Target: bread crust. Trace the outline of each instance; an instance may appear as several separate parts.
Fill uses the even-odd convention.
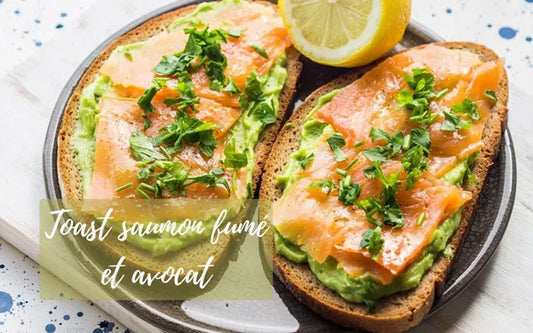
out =
[[[309,269],[307,264],[297,264],[277,254],[271,238],[266,245],[274,256],[274,272],[298,300],[325,318],[343,326],[375,332],[401,332],[417,325],[431,309],[436,295],[441,294],[454,257],[461,245],[489,169],[497,153],[507,114],[508,84],[507,75],[504,69],[496,94],[499,99],[492,108],[482,136],[483,145],[472,171],[479,185],[467,184],[464,189],[471,192],[473,197],[463,208],[461,221],[458,229],[449,241],[454,254],[448,257],[439,256],[431,269],[427,272],[418,286],[412,290],[396,293],[379,301],[375,313],[369,314],[364,305],[348,302],[322,284]],[[374,66],[374,64],[356,70],[343,75],[316,90],[297,108],[289,120],[294,126],[283,128],[271,152],[271,156],[267,161],[260,191],[260,198],[274,201],[281,197],[282,191],[275,178],[281,173],[291,154],[298,149],[301,135],[301,128],[307,115],[317,104],[319,97],[330,91],[346,86]],[[469,42],[442,42],[433,44],[452,49],[462,49],[479,55],[482,61],[491,61],[499,58],[493,51],[484,46]]]
[[[83,89],[93,82],[98,75],[101,67],[116,47],[145,40],[163,31],[178,17],[186,15],[194,11],[198,5],[191,5],[158,16],[147,21],[119,37],[108,45],[95,59],[86,70],[70,96],[65,108],[60,130],[58,134],[58,164],[60,184],[63,199],[67,199],[75,207],[83,200],[82,177],[78,166],[76,153],[73,148],[72,139],[74,135],[80,99]],[[156,271],[161,268],[165,269],[169,262],[174,262],[180,258],[179,262],[188,262],[186,266],[195,267],[201,263],[205,263],[206,254],[212,255],[216,258],[222,257],[224,250],[229,242],[230,237],[222,237],[217,246],[213,246],[208,242],[203,242],[160,258],[153,258],[149,253],[122,242],[119,242],[112,238],[98,244],[111,255],[117,257],[124,255],[128,258],[135,258],[134,261],[126,259],[127,263],[137,268]],[[258,142],[254,150],[255,158],[255,164],[252,176],[252,185],[254,193],[257,193],[265,161],[275,140],[290,107],[296,90],[296,86],[302,67],[299,52],[292,47],[286,50],[287,59],[285,64],[288,74],[287,79],[279,98],[279,110],[277,121],[269,126],[260,134]],[[256,1],[264,5],[276,7],[274,4],[264,1]]]

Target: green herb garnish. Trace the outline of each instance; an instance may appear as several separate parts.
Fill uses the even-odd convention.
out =
[[[354,182],[351,182],[351,175],[344,174],[343,179],[339,182],[338,193],[339,199],[344,205],[349,206],[353,206],[355,205],[360,194],[360,185]]]
[[[468,99],[464,99],[462,103],[457,105],[454,105],[451,109],[452,112],[457,113],[463,113],[469,116],[470,116],[471,119],[475,120],[479,120],[480,118],[479,111],[477,106],[472,100]]]
[[[251,48],[263,57],[267,59],[270,57],[268,55],[264,48],[258,45],[254,44],[253,44],[249,46],[251,47]]]
[[[130,138],[130,150],[134,158],[140,161],[147,161],[162,160],[166,158],[163,155],[155,149],[153,139],[148,137],[142,133],[135,131]]]
[[[167,150],[171,154],[181,150],[183,148],[183,144],[192,144],[197,143],[201,152],[207,157],[211,157],[213,155],[213,151],[217,144],[217,142],[214,136],[214,130],[218,127],[210,122],[203,122],[196,118],[190,117],[185,111],[181,111],[177,114],[176,121],[164,127],[160,130],[161,134],[157,136],[155,140],[157,144],[163,143],[167,144]]]
[[[117,193],[121,192],[132,186],[132,183],[130,182],[128,183],[116,188],[115,191]]]
[[[499,100],[498,99],[495,92],[492,90],[488,90],[484,92],[484,95],[490,99],[491,100],[495,102]]]
[[[441,130],[446,131],[454,132],[463,129],[467,129],[471,126],[470,122],[463,120],[457,115],[453,113],[445,111],[443,111],[443,112],[445,119],[443,123],[440,128]]]
[[[449,92],[445,89],[439,92],[434,91],[435,80],[433,73],[427,72],[425,68],[412,70],[412,76],[404,75],[404,79],[410,89],[405,88],[397,94],[396,98],[399,103],[398,108],[405,108],[412,112],[410,118],[411,121],[423,124],[429,124],[433,122],[438,118],[438,114],[429,112],[430,99],[439,99]]]
[[[405,223],[403,215],[396,198],[396,194],[401,183],[398,178],[400,173],[392,173],[387,177],[384,175],[379,163],[374,163],[374,165],[365,169],[364,172],[365,176],[370,179],[377,179],[383,184],[383,189],[379,199],[372,197],[371,198],[359,201],[359,206],[365,211],[367,219],[369,222],[377,226],[382,226],[382,223],[373,216],[377,213],[383,217],[383,223],[397,228],[402,227]]]
[[[372,229],[367,229],[363,234],[360,244],[360,249],[367,249],[372,256],[372,260],[377,260],[381,252],[383,247],[384,241],[381,235],[381,227],[377,226],[376,228]]]
[[[308,164],[312,162],[314,158],[314,153],[307,153],[306,151],[302,150],[301,150],[295,154],[294,157],[297,162],[300,166],[301,168],[305,170]]]
[[[236,152],[235,139],[233,139],[225,146],[224,150],[225,158],[224,162],[224,166],[228,168],[232,168],[236,170],[247,166],[248,162],[246,153],[242,152],[240,153]]]
[[[335,133],[327,139],[330,149],[334,152],[335,160],[336,162],[340,162],[346,160],[346,156],[342,150],[341,148],[345,146],[346,144],[344,137],[339,133]]]
[[[335,187],[335,186],[332,180],[324,180],[320,181],[314,181],[307,187],[310,189],[316,188],[320,188],[322,192],[326,194],[327,195],[329,195],[331,192]]]

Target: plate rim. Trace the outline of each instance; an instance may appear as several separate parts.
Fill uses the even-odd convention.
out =
[[[132,21],[113,33],[95,48],[81,63],[72,74],[60,93],[51,114],[49,123],[46,133],[42,156],[42,164],[46,194],[48,199],[56,199],[61,198],[61,184],[57,162],[57,151],[58,135],[66,106],[74,89],[81,79],[86,70],[105,48],[118,38],[149,20],[158,16],[189,5],[205,2],[201,0],[180,0],[151,11]],[[441,296],[435,300],[430,311],[423,320],[428,318],[443,308],[460,295],[484,270],[491,261],[501,241],[509,223],[515,200],[516,192],[517,174],[516,157],[511,133],[505,125],[502,132],[501,145],[502,151],[507,159],[504,163],[504,192],[500,200],[502,204],[495,221],[499,221],[489,242],[483,243],[488,247],[478,260],[470,265],[468,270],[463,273],[456,281],[451,287],[451,291],[445,290]],[[165,328],[179,328],[192,331],[211,332],[217,331],[193,325],[173,317],[148,305],[143,301],[137,300],[135,301],[116,301],[124,308],[135,315]],[[412,18],[408,25],[407,30],[429,43],[445,41],[442,37]],[[197,321],[191,317],[191,321]]]

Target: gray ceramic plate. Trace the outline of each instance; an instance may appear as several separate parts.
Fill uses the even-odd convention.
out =
[[[182,302],[154,301],[121,301],[122,305],[133,313],[156,326],[169,331],[238,332],[315,332],[346,331],[315,314],[299,303],[276,278],[274,284],[275,293],[272,300],[264,301],[189,301]],[[469,230],[442,294],[436,300],[430,313],[433,314],[447,304],[472,282],[490,260],[506,229],[514,202],[516,183],[516,162],[510,133],[506,129],[499,150],[499,155],[490,171]],[[154,17],[187,5],[200,2],[184,0],[159,9],[131,23],[113,35],[91,53],[75,72],[60,95],[52,115],[43,152],[43,167],[48,197],[53,199],[62,197],[57,169],[57,135],[68,98],[86,69],[108,44],[131,29]],[[295,102],[296,106],[315,89],[341,74],[346,70],[318,65],[308,60],[304,60],[304,68]],[[442,39],[415,22],[411,22],[403,39],[396,47],[394,51]]]

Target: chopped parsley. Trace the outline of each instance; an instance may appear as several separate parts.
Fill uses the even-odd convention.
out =
[[[176,196],[181,196],[186,194],[186,188],[191,185],[197,183],[205,184],[211,187],[221,185],[228,191],[228,197],[231,193],[229,185],[224,175],[223,169],[219,168],[209,170],[204,174],[190,176],[190,169],[186,169],[180,161],[174,161],[166,160],[162,161],[158,160],[147,166],[141,170],[139,176],[144,182],[137,187],[136,192],[145,198],[150,199],[148,192],[152,193],[155,198],[162,196],[165,190]],[[151,181],[152,185],[145,182]]]
[[[220,42],[227,42],[226,36],[228,32],[221,29],[217,29],[209,30],[208,26],[203,29],[198,29],[198,27],[184,28],[184,32],[189,35],[185,48],[182,52],[171,55],[164,56],[160,62],[153,70],[156,74],[181,78],[187,77],[190,73],[204,67],[210,80],[210,89],[219,91],[227,85],[226,78],[224,72],[227,65],[227,57],[222,53]]]
[[[301,150],[295,154],[294,157],[301,168],[305,170],[308,164],[312,162],[314,158],[314,153],[307,153],[306,151],[302,150]]]
[[[372,142],[384,140],[386,142],[384,146],[376,146],[362,151],[363,156],[364,156],[369,160],[373,162],[384,162],[399,155],[401,151],[404,142],[402,132],[397,132],[391,136],[383,130],[375,128],[370,129],[370,137]]]
[[[464,120],[460,118],[460,116],[448,111],[443,111],[443,112],[445,119],[443,123],[440,128],[441,130],[446,131],[454,132],[463,129],[467,129],[471,126],[470,122]]]
[[[154,140],[140,132],[135,131],[130,138],[130,149],[132,154],[134,158],[142,162],[147,161],[162,160],[166,157],[154,148]]]
[[[468,99],[464,99],[462,103],[457,105],[454,105],[451,109],[452,112],[457,113],[462,113],[468,115],[473,120],[479,120],[480,118],[479,111],[477,106],[472,100]]]
[[[246,152],[237,153],[235,145],[235,140],[233,139],[225,146],[224,150],[225,158],[224,162],[224,166],[228,168],[232,168],[236,170],[247,166],[248,162]]]
[[[260,55],[265,58],[268,59],[269,57],[267,53],[263,47],[255,44],[250,45],[250,47]]]
[[[335,133],[327,139],[330,149],[334,152],[335,160],[336,162],[340,162],[345,160],[347,159],[345,154],[344,153],[341,148],[345,146],[346,144],[344,137],[339,133]]]
[[[377,260],[381,252],[383,247],[384,241],[381,234],[381,227],[377,226],[377,227],[373,229],[369,228],[363,234],[360,244],[360,249],[367,249],[372,256],[372,260]]]
[[[143,111],[144,129],[150,128],[152,121],[148,118],[148,114],[154,113],[155,109],[156,108],[152,105],[152,101],[157,92],[162,89],[162,87],[166,86],[166,81],[169,79],[159,78],[154,78],[152,81],[152,86],[145,90],[136,103],[140,106]]]
[[[433,122],[438,118],[438,114],[430,112],[429,107],[431,99],[439,99],[448,93],[448,88],[438,92],[434,91],[435,80],[433,74],[429,72],[424,68],[412,69],[412,76],[404,75],[404,79],[409,87],[403,89],[397,94],[396,98],[399,103],[398,108],[407,108],[411,113],[410,120],[417,123],[425,124],[429,124]]]
[[[338,194],[339,199],[344,205],[349,206],[354,206],[357,202],[357,200],[360,194],[360,189],[361,191],[360,185],[354,182],[351,182],[351,175],[348,175],[343,169],[343,178],[339,181]]]
[[[128,183],[123,185],[116,188],[115,191],[117,193],[121,192],[132,186],[132,183],[130,182]]]
[[[229,95],[232,96],[235,94],[241,93],[241,91],[239,87],[237,86],[233,80],[234,79],[229,78],[228,81],[227,85],[223,88],[222,87],[222,91],[228,92]]]
[[[464,114],[468,116],[473,120],[476,121],[480,119],[479,111],[477,105],[472,100],[468,99],[464,99],[462,103],[452,106],[449,112],[447,111],[443,111],[444,117],[444,121],[440,129],[444,131],[448,131],[453,132],[463,129],[467,129],[471,127],[470,121],[464,120],[457,114]]]
[[[250,114],[256,119],[260,121],[263,125],[268,125],[276,122],[277,117],[276,115],[274,106],[266,101],[261,101],[257,106],[253,108]]]
[[[419,216],[416,223],[417,226],[422,226],[422,225],[424,222],[426,218],[426,213],[424,212],[422,212]]]
[[[423,171],[427,169],[427,158],[431,144],[429,133],[425,128],[419,127],[411,130],[410,133],[404,136],[401,132],[397,132],[392,136],[380,129],[372,128],[370,134],[372,141],[385,141],[384,145],[371,148],[362,151],[363,156],[375,163],[381,163],[398,156],[403,150],[402,164],[407,175],[406,182],[406,189],[412,188],[414,184]],[[373,170],[372,167],[368,170]]]
[[[166,98],[164,101],[165,105],[170,106],[178,110],[182,111],[186,111],[190,110],[193,111],[197,111],[195,107],[200,101],[195,92],[191,80],[186,80],[176,83],[176,89],[179,94],[179,98]]]
[[[397,228],[402,227],[405,223],[403,215],[396,198],[396,194],[401,183],[398,178],[400,173],[391,173],[388,178],[384,175],[379,163],[374,163],[374,165],[365,169],[364,172],[365,176],[370,179],[377,179],[383,184],[383,189],[379,199],[374,197],[368,199],[360,200],[359,205],[365,212],[368,221],[377,226],[381,226],[384,224]],[[381,215],[383,219],[382,223],[374,217],[375,213]]]
[[[264,80],[259,76],[257,72],[252,71],[247,78],[247,80],[243,95],[241,95],[240,101],[242,109],[247,109],[250,102],[257,102],[262,100],[266,97],[263,92],[263,88]]]
[[[207,157],[211,157],[213,155],[213,151],[217,144],[217,142],[214,136],[214,130],[218,127],[210,122],[204,122],[196,118],[189,116],[185,111],[181,111],[177,114],[176,121],[160,129],[161,134],[158,135],[155,139],[155,143],[159,145],[164,142],[167,146],[166,150],[170,155],[182,149],[184,144],[192,144],[197,143],[200,151]]]
[[[232,29],[227,32],[227,35],[233,37],[233,38],[237,38],[241,37],[242,33],[242,30],[238,29]]]
[[[495,102],[499,100],[498,99],[496,95],[495,91],[492,90],[488,90],[484,92],[484,95],[491,100]]]
[[[229,185],[224,175],[224,170],[221,168],[217,168],[208,171],[207,173],[196,176],[192,176],[188,177],[184,185],[187,186],[197,183],[205,184],[212,187],[219,185],[223,185],[227,191],[229,196],[231,192]]]
[[[308,189],[318,188],[322,189],[320,190],[327,195],[329,195],[334,188],[335,190],[335,186],[333,182],[333,181],[328,179],[328,180],[317,181],[313,181],[308,187]]]
[[[406,175],[405,186],[406,190],[413,188],[416,181],[428,167],[427,162],[425,155],[424,148],[421,146],[415,146],[407,151],[402,157],[402,164],[407,176]]]

